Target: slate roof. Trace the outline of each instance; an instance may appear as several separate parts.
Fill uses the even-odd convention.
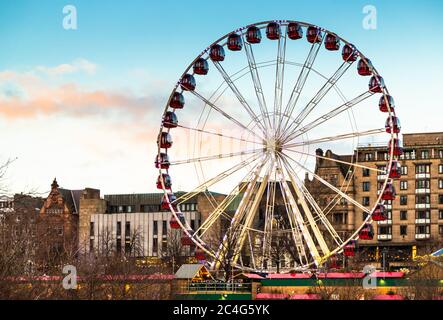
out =
[[[183,264],[178,270],[175,275],[176,280],[177,279],[193,279],[198,273],[201,269],[201,268],[205,268],[203,264]]]
[[[72,190],[60,188],[58,188],[58,189],[70,211],[75,214],[78,214],[79,210],[79,206],[81,194],[82,194],[83,190]]]

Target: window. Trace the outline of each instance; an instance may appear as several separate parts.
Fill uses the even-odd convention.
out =
[[[419,225],[421,226],[416,226],[416,234],[430,234],[430,225]]]
[[[363,167],[362,172],[363,177],[369,177],[370,175],[370,170],[368,168],[364,168]]]
[[[407,205],[407,196],[405,195],[401,195],[400,198],[400,205]]]
[[[438,150],[438,156],[440,159],[443,158],[443,150]]]
[[[125,235],[126,237],[130,237],[131,235],[130,224],[129,220],[127,223],[126,221],[125,228]]]
[[[430,165],[428,164],[424,165],[426,164],[418,164],[420,165],[416,165],[416,174],[426,174],[430,173]]]
[[[430,195],[417,195],[416,198],[416,204],[430,204]]]
[[[378,229],[378,234],[383,235],[391,235],[392,233],[392,227],[390,226],[379,226]]]
[[[363,182],[363,183],[362,187],[364,192],[366,192],[370,191],[370,182]]]
[[[94,239],[90,239],[89,248],[89,250],[90,252],[94,251]]]
[[[373,158],[373,154],[371,153],[365,153],[365,161],[372,161]]]
[[[406,159],[410,160],[408,159],[413,159],[411,160],[415,159],[415,151],[413,150],[408,150],[404,152],[404,156],[402,156],[402,158]]]
[[[416,189],[429,189],[430,187],[430,180],[416,180]]]
[[[131,254],[132,247],[130,241],[126,241],[125,244],[125,254],[129,254],[127,255]]]
[[[439,201],[439,204],[443,204],[443,195],[440,194],[438,197]]]
[[[430,211],[416,211],[416,219],[430,219]]]
[[[118,212],[121,213],[123,212],[123,206],[118,206]]]
[[[369,214],[367,212],[363,212],[362,215],[362,219],[363,221],[367,219],[365,218],[367,218]]]
[[[122,249],[121,239],[117,239],[116,248],[117,252],[120,253],[121,253]]]
[[[369,206],[370,202],[370,198],[368,197],[363,197],[362,202],[363,206]]]
[[[407,211],[400,211],[400,220],[407,220]]]
[[[386,166],[377,166],[377,171],[378,169],[377,175],[380,176],[386,175]]]
[[[401,225],[400,228],[400,235],[402,236],[406,236],[407,234],[407,226],[405,225]]]
[[[401,168],[401,175],[407,175],[408,173],[408,167],[406,165],[402,165]]]
[[[443,225],[439,225],[439,234],[442,235],[443,235]]]
[[[420,154],[421,155],[421,159],[429,159],[429,150],[422,150]]]
[[[57,228],[56,226],[56,231],[58,236],[63,236],[63,226],[58,226]]]
[[[94,222],[90,222],[90,236],[94,236]]]
[[[166,237],[167,235],[167,221],[162,221],[162,233],[163,237]]]
[[[121,225],[121,221],[118,221],[117,224],[117,231],[116,229],[117,236],[121,236],[122,230]]]
[[[168,255],[167,254],[167,240],[165,237],[162,241],[161,246],[161,251],[164,256]]]
[[[439,210],[438,220],[439,218],[439,220],[443,220],[443,210]]]
[[[155,221],[153,223],[153,235],[158,235],[158,223],[159,222]]]
[[[408,188],[408,181],[400,181],[400,190],[407,190]]]
[[[440,164],[438,168],[440,169],[438,169],[439,173],[439,174],[443,174],[443,164]]]
[[[158,254],[158,240],[157,238],[153,238],[153,256],[157,256]]]
[[[386,152],[379,152],[377,158],[379,160],[388,160],[388,158],[389,154]]]
[[[439,179],[438,181],[438,185],[439,189],[443,189],[443,179]]]
[[[190,225],[191,229],[194,230],[195,228],[195,221],[196,220],[192,219]]]

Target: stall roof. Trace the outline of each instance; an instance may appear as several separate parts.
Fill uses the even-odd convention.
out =
[[[403,278],[404,274],[403,272],[374,272],[370,274],[370,277],[381,278]]]
[[[199,272],[203,270],[205,273],[209,273],[205,266],[202,264],[183,264],[178,270],[175,275],[176,280],[177,279],[192,279],[199,274]]]
[[[373,298],[373,300],[404,300],[404,297],[401,295],[375,295]]]
[[[282,300],[290,298],[288,294],[276,293],[260,293],[256,295],[256,299],[259,300]]]
[[[265,278],[257,274],[253,273],[241,273],[237,275],[233,278],[237,278],[244,277],[250,279],[255,279],[260,280],[265,279]]]
[[[329,273],[323,273],[317,274],[317,278],[340,279],[361,278],[365,277],[365,273],[361,272],[349,272],[345,273],[335,272],[331,272]]]
[[[308,279],[312,277],[312,274],[310,273],[286,273],[282,274],[271,274],[267,275],[266,279]]]
[[[318,294],[294,294],[289,297],[290,300],[320,300],[321,298],[322,297]]]

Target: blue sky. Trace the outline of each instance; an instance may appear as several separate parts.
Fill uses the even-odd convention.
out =
[[[48,190],[52,177],[57,176],[61,185],[70,188],[97,187],[106,192],[128,193],[154,191],[151,181],[155,175],[151,165],[155,147],[150,139],[153,135],[169,92],[184,68],[210,43],[233,29],[259,21],[277,19],[291,19],[313,23],[333,31],[357,45],[376,65],[383,75],[400,108],[405,132],[430,131],[443,131],[441,124],[442,79],[443,65],[441,61],[443,22],[443,3],[439,1],[346,1],[342,0],[296,1],[164,1],[64,1],[60,0],[44,1],[18,0],[0,2],[0,71],[4,76],[0,81],[0,96],[16,95],[23,98],[42,91],[60,96],[57,105],[74,96],[84,108],[81,94],[93,92],[97,95],[87,97],[87,110],[69,109],[69,112],[49,112],[53,105],[25,117],[0,115],[2,133],[0,158],[19,157],[8,173],[11,192],[33,187],[42,192]],[[75,5],[78,15],[78,30],[67,31],[62,28],[63,7],[68,4]],[[362,29],[363,7],[369,4],[377,7],[377,30]],[[133,116],[123,108],[103,113],[100,107],[91,104],[111,100],[131,104],[131,110],[143,117]],[[0,110],[6,106],[0,101]],[[53,69],[60,66],[69,67],[62,69]]]

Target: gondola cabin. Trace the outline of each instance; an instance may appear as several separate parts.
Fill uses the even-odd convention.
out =
[[[387,133],[399,133],[401,130],[401,126],[399,118],[395,116],[389,116],[386,121],[385,124],[385,128]]]
[[[303,30],[301,26],[297,23],[292,22],[288,24],[287,29],[287,35],[289,39],[293,40],[297,40],[302,38],[303,36]]]
[[[351,257],[355,256],[356,246],[356,242],[355,240],[351,240],[344,246],[343,250],[343,254],[347,257]]]
[[[202,58],[199,58],[194,64],[193,69],[195,74],[202,75],[207,75],[209,70],[209,65],[206,59]]]
[[[382,196],[382,200],[386,200],[384,201],[391,200],[395,200],[396,196],[396,192],[394,187],[392,183],[390,182],[388,182],[385,189],[384,190]]]
[[[178,222],[174,216],[172,214],[171,220],[170,218],[169,224],[171,229],[180,229],[180,226]]]
[[[171,108],[178,109],[183,109],[185,102],[184,96],[180,93],[178,92],[174,92],[169,104]]]
[[[388,144],[388,150],[390,151],[392,147],[393,149],[393,155],[395,156],[399,156],[403,154],[403,149],[401,146],[401,142],[398,138],[394,138],[390,140]]]
[[[169,157],[166,153],[161,153],[156,156],[155,165],[155,167],[158,169],[169,169],[170,164]]]
[[[259,28],[255,26],[252,26],[248,28],[246,32],[246,41],[251,44],[257,44],[261,42],[262,38],[261,32]]]
[[[172,206],[175,211],[177,210],[177,208],[176,204],[172,203],[177,199],[176,196],[173,194],[167,194],[169,195],[165,196],[162,198],[161,207],[162,210],[168,210],[170,209],[169,204],[171,203]]]
[[[325,40],[325,47],[326,49],[331,51],[335,51],[339,50],[340,46],[340,41],[338,37],[336,35],[332,34],[328,33]]]
[[[379,110],[382,112],[389,112],[390,109],[391,113],[395,108],[395,103],[393,97],[389,95],[385,95],[387,96],[381,96],[379,102]]]
[[[171,147],[172,145],[173,144],[171,135],[167,132],[162,132],[160,139],[160,148],[164,148],[166,149]]]
[[[309,26],[307,30],[307,38],[308,42],[313,43],[318,43],[322,41],[322,37],[321,30],[318,28],[313,26]]]
[[[401,164],[397,161],[393,161],[391,167],[391,169],[389,173],[389,178],[394,179],[399,179],[401,176]]]
[[[358,53],[356,49],[353,45],[349,44],[347,44],[343,47],[342,52],[342,57],[344,61],[350,62],[354,62],[356,61],[358,57]]]
[[[372,220],[375,221],[383,221],[387,220],[387,214],[386,207],[382,204],[378,204],[372,214]]]
[[[363,59],[363,58],[359,60],[357,68],[358,72],[359,75],[364,76],[368,76],[372,75],[373,69],[372,62],[368,59]]]
[[[195,252],[195,256],[196,260],[201,261],[206,260],[205,253],[202,249],[198,248],[197,248]]]
[[[178,124],[178,120],[177,116],[174,112],[168,111],[167,111],[164,117],[163,122],[163,126],[166,128],[176,128]]]
[[[374,233],[372,224],[368,223],[366,223],[359,233],[359,238],[363,240],[372,240],[374,237]]]
[[[384,81],[382,77],[377,75],[375,75],[371,77],[369,84],[369,91],[373,93],[382,93],[385,86]]]
[[[180,82],[182,90],[187,91],[194,91],[196,86],[196,82],[194,76],[190,74],[186,74],[181,80],[181,82]]]
[[[162,179],[165,187],[165,189],[170,190],[172,185],[171,178],[168,174],[161,174],[163,175],[159,175],[157,181],[157,188],[159,189],[163,189],[162,183]]]
[[[210,52],[209,55],[211,60],[216,62],[220,62],[224,61],[225,57],[225,53],[224,49],[221,45],[215,44],[210,48]]]
[[[280,26],[278,23],[272,22],[268,24],[266,30],[266,35],[268,39],[273,40],[277,40],[280,38],[281,32]]]
[[[183,233],[181,239],[181,244],[184,246],[191,246],[193,243],[192,239],[184,232]]]
[[[240,35],[234,33],[228,36],[227,45],[229,50],[234,51],[238,51],[242,50],[242,46],[243,46],[241,37],[240,36]]]

